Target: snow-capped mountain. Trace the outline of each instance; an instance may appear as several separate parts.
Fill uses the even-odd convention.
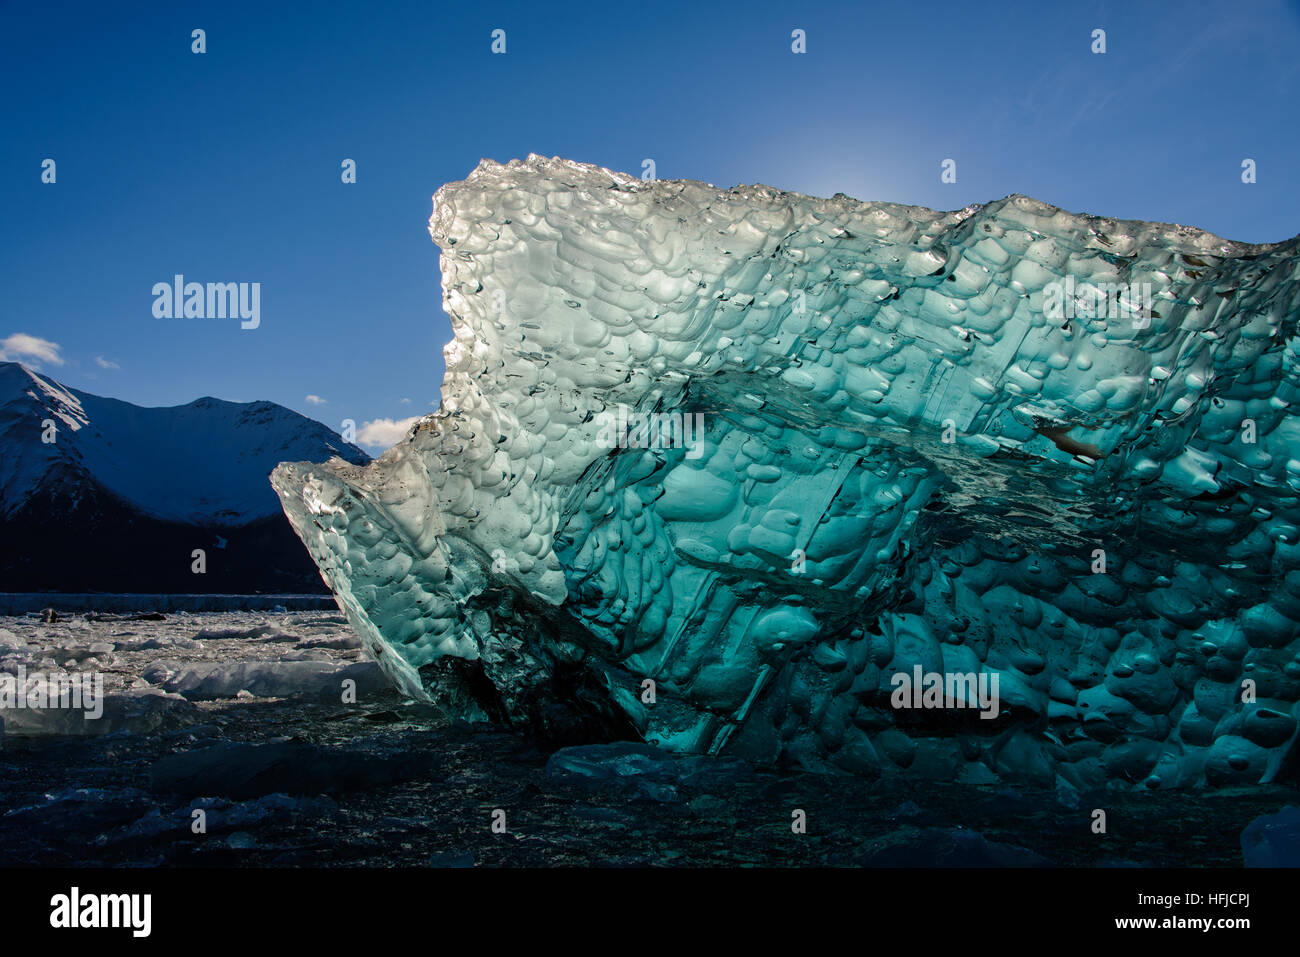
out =
[[[148,408],[71,389],[18,363],[0,363],[0,590],[215,591],[320,590],[320,582],[312,563],[286,521],[267,476],[279,462],[335,455],[354,463],[369,461],[367,454],[320,423],[271,402],[236,403],[205,397],[177,407]],[[205,572],[194,572],[193,549],[204,549]]]

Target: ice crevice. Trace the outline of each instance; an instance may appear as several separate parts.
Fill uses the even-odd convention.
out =
[[[369,653],[403,693],[469,718],[498,720],[562,740],[634,735],[681,752],[734,754],[762,762],[873,776],[901,774],[985,783],[1001,778],[1160,787],[1261,783],[1293,772],[1300,661],[1300,423],[1293,412],[1300,375],[1297,243],[1232,243],[1195,228],[1077,215],[1020,195],[954,212],[689,181],[646,181],[586,164],[535,156],[502,165],[489,161],[436,193],[429,233],[440,248],[444,305],[453,325],[440,408],[371,465],[283,463],[271,477],[286,512]],[[980,676],[999,696],[996,718],[969,707],[898,707],[896,675]]]

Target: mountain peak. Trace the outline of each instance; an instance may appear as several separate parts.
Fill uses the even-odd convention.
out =
[[[10,515],[38,490],[54,490],[74,500],[86,486],[99,486],[143,513],[169,521],[235,525],[279,514],[280,509],[267,477],[277,463],[310,455],[340,456],[359,465],[370,457],[321,423],[265,399],[241,404],[206,395],[182,406],[148,408],[70,388],[20,363],[0,362],[0,446],[6,450],[0,470],[0,514]]]

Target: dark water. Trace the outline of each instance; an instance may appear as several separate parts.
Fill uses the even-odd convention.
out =
[[[1242,865],[1241,833],[1252,819],[1300,802],[1296,789],[1281,785],[1239,790],[1156,792],[1140,790],[1069,794],[1037,789],[771,773],[712,758],[674,759],[640,746],[619,743],[547,752],[516,735],[484,726],[442,725],[437,715],[382,693],[360,707],[283,700],[210,702],[200,723],[146,734],[119,733],[96,738],[8,740],[0,758],[0,865],[372,866],[662,865],[793,866],[1050,865],[1054,866]],[[1092,811],[1106,810],[1107,833],[1092,833]],[[193,833],[194,809],[206,811],[206,833]],[[806,812],[806,834],[792,831],[795,810]],[[503,810],[505,833],[493,833],[494,811]]]

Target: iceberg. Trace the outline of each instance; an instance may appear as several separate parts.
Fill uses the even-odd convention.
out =
[[[1196,228],[1077,215],[1021,195],[953,211],[682,181],[646,181],[591,165],[534,155],[502,165],[485,159],[466,179],[438,189],[429,231],[440,250],[444,307],[453,322],[440,407],[374,463],[281,463],[271,477],[286,514],[370,655],[403,694],[472,720],[492,720],[567,742],[633,738],[683,754],[725,754],[769,765],[870,776],[904,775],[979,783],[1018,778],[1071,788],[1243,785],[1275,780],[1295,748],[1300,679],[1300,322],[1297,240],[1265,246],[1226,241]]]

